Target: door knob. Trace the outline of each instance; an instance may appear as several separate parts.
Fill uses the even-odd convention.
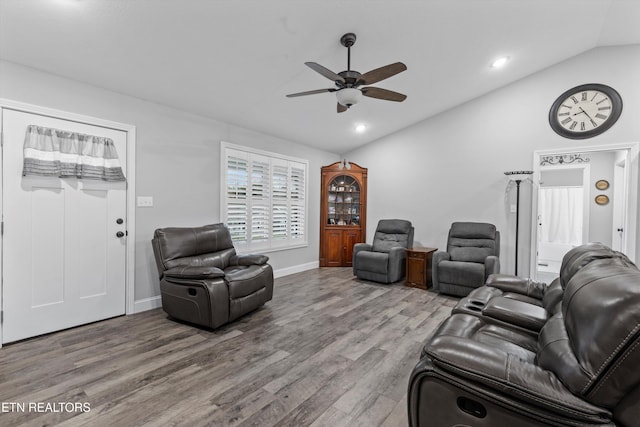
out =
[[[118,231],[116,234],[117,237],[120,238],[125,236],[125,233],[121,232],[123,231]]]
[[[123,220],[122,218],[118,218],[116,221],[117,224],[123,224]]]
[[[623,232],[623,228],[618,228],[617,231],[619,232]]]

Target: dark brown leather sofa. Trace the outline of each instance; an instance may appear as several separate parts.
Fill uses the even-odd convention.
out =
[[[606,248],[589,247],[577,250],[564,260],[559,284],[560,291],[525,281],[510,280],[504,289],[484,287],[485,294],[501,292],[497,297],[536,306],[547,312],[547,318],[541,320],[541,328],[529,328],[518,321],[518,312],[513,312],[511,317],[495,318],[478,310],[471,312],[456,312],[443,322],[425,346],[423,356],[411,374],[408,393],[408,413],[410,426],[596,426],[640,426],[640,271],[626,256]],[[543,306],[542,302],[548,291],[560,296],[556,305]],[[487,298],[485,305],[490,304],[493,298]]]
[[[627,262],[631,262],[625,255],[612,249],[601,243],[589,243],[571,249],[563,258],[559,275],[551,284],[536,282],[529,279],[506,274],[492,274],[488,279],[485,286],[475,289],[466,297],[461,299],[453,309],[451,313],[463,313],[481,316],[486,320],[531,332],[537,335],[542,327],[550,317],[559,311],[565,287],[574,274],[594,260],[613,258],[622,258]]]
[[[163,228],[155,230],[152,244],[160,279],[160,286],[163,310],[173,318],[213,329],[232,321],[247,313],[256,309],[273,298],[273,268],[267,263],[268,257],[264,255],[237,255],[229,231],[224,224],[213,224],[200,227],[184,228]]]

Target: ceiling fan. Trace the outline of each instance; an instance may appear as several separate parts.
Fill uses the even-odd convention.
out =
[[[407,69],[406,65],[401,62],[398,62],[384,66],[362,74],[350,68],[350,49],[354,44],[357,36],[353,33],[348,33],[341,36],[340,43],[348,49],[347,70],[336,73],[314,62],[304,62],[307,66],[335,83],[336,88],[320,89],[285,95],[288,97],[296,97],[335,91],[338,102],[337,107],[337,113],[343,112],[359,101],[362,95],[369,97],[390,101],[401,102],[406,99],[406,95],[396,92],[372,86],[364,87],[359,86],[372,84],[393,76]]]

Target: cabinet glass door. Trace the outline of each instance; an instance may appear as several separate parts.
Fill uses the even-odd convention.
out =
[[[356,179],[348,175],[338,175],[329,183],[328,194],[328,224],[340,226],[355,226],[360,225],[360,212],[361,208],[360,201],[360,187]]]

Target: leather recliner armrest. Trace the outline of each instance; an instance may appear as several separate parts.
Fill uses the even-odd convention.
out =
[[[503,393],[519,399],[527,404],[577,420],[596,423],[611,418],[611,414],[607,409],[593,405],[571,393],[553,373],[509,353],[505,350],[467,338],[448,336],[436,336],[429,343],[425,350],[436,366],[459,377],[465,378],[473,383],[487,388],[489,393]]]
[[[229,264],[232,265],[242,266],[257,265],[262,265],[266,264],[269,259],[269,257],[265,255],[259,254],[243,254],[241,255],[233,255],[230,259]]]
[[[546,284],[541,282],[535,282],[527,278],[523,278],[516,276],[505,274],[491,274],[486,282],[486,285],[494,287],[506,292],[512,292],[536,298],[541,300],[544,295]]]
[[[520,326],[532,331],[539,332],[549,318],[548,312],[542,307],[524,302],[519,300],[498,296],[489,300],[482,310],[483,315],[515,325]]]
[[[164,278],[171,282],[175,282],[177,281],[171,279],[201,280],[218,278],[226,275],[220,268],[207,266],[206,267],[200,266],[189,266],[187,267],[175,267],[164,272]]]
[[[493,255],[485,257],[485,263],[484,261],[485,267],[485,280],[487,279],[489,275],[497,273],[499,273],[500,269],[500,262],[498,257]]]

